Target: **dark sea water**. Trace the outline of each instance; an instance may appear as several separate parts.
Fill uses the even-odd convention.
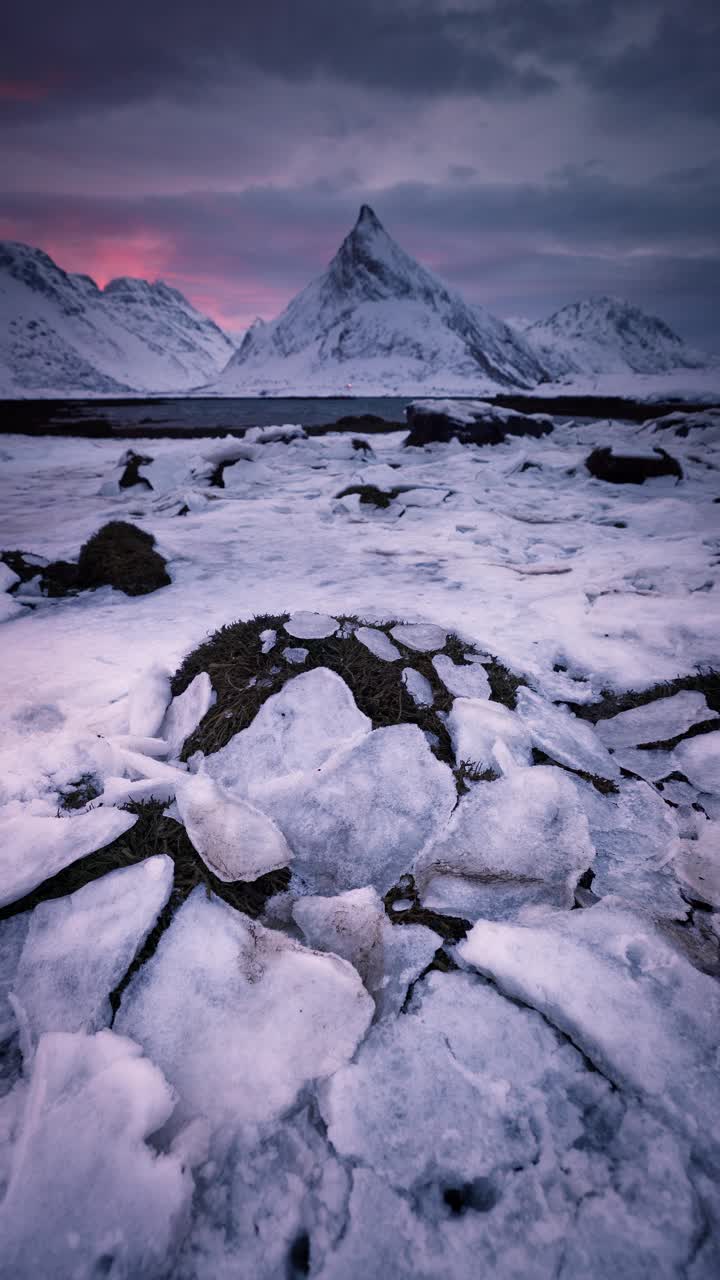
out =
[[[212,431],[235,430],[256,426],[295,424],[310,427],[332,424],[347,416],[372,415],[390,422],[404,422],[408,398],[194,398],[183,399],[26,401],[4,402],[2,413],[4,430],[22,429],[22,421],[52,428],[70,428],[101,424],[119,433],[147,429],[148,433],[189,430]]]

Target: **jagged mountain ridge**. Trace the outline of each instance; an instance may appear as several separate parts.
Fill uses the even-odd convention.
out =
[[[572,374],[604,374],[621,373],[650,374],[706,367],[708,357],[692,349],[661,319],[620,298],[601,296],[582,300],[564,307],[546,319],[535,323],[524,330],[523,336],[554,379]]]
[[[445,393],[489,390],[515,385],[529,388],[544,376],[544,369],[528,344],[505,323],[483,309],[471,306],[401,249],[389,236],[370,207],[364,204],[355,225],[325,271],[296,296],[281,315],[269,324],[253,326],[211,390],[218,394],[282,394],[292,390],[326,395],[351,390],[356,394],[415,394],[419,391]]]
[[[0,242],[0,393],[7,395],[106,394],[187,390],[208,380],[224,367],[235,346],[215,322],[198,312],[180,292],[165,283],[124,277],[112,280],[101,290],[89,276],[65,272],[44,251],[16,242]]]

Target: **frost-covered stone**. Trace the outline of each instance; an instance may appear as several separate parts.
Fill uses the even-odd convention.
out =
[[[372,727],[371,720],[359,710],[349,688],[341,678],[327,668],[316,668],[288,680],[280,691],[266,700],[248,728],[235,735],[225,747],[206,759],[207,772],[235,796],[252,795],[272,781],[289,774],[316,770],[340,747],[369,732]]]
[[[391,629],[391,635],[402,644],[416,651],[423,652],[443,649],[447,641],[447,632],[442,628],[434,624],[426,623],[412,623],[410,624],[398,624]]]
[[[488,701],[482,698],[456,698],[447,719],[447,725],[451,738],[457,763],[471,762],[482,771],[491,768],[502,773],[505,756],[503,752],[499,758],[495,750],[496,743],[500,742],[506,749],[512,761],[518,765],[529,765],[532,758],[532,744],[529,732],[518,716],[500,703]]]
[[[672,753],[673,769],[684,774],[699,791],[716,795],[720,794],[720,732],[712,732],[687,739],[679,744]]]
[[[180,754],[185,741],[195,730],[216,700],[216,696],[207,672],[199,672],[182,694],[172,699],[160,728],[160,735],[168,744],[168,754],[171,759],[177,758]]]
[[[402,669],[402,681],[416,705],[421,706],[433,706],[434,696],[431,684],[420,672],[409,666]]]
[[[450,910],[472,920],[482,916],[497,919],[513,918],[524,905],[545,903],[570,909],[579,876],[592,865],[594,854],[586,819],[572,783],[561,769],[539,766],[531,768],[517,768],[498,781],[478,783],[461,799],[444,832],[420,854],[414,870],[424,904],[431,909]]]
[[[179,1118],[206,1117],[215,1132],[249,1134],[277,1119],[310,1081],[330,1075],[351,1058],[372,1017],[373,1004],[354,969],[341,959],[311,951],[241,914],[197,888],[178,912],[153,956],[127,988],[116,1023],[117,1029],[137,1040],[179,1091]]]
[[[211,870],[224,882],[251,881],[270,871],[287,866],[293,857],[281,832],[271,819],[243,797],[230,795],[205,773],[185,774],[176,791],[176,803],[190,841]]]
[[[572,912],[539,911],[518,924],[480,920],[457,950],[463,960],[494,980],[501,990],[534,1006],[562,1031],[615,1083],[638,1093],[666,1123],[683,1134],[715,1168],[720,1167],[720,1142],[716,1126],[708,1125],[707,1118],[718,1113],[720,1090],[717,1063],[720,1046],[720,989],[713,979],[698,972],[638,915],[612,904],[599,903],[591,909]]]
[[[179,1156],[159,1153],[148,1145],[149,1137],[162,1127],[173,1111],[174,1095],[157,1067],[142,1056],[139,1046],[105,1029],[95,1035],[48,1033],[39,1042],[20,1133],[13,1153],[9,1186],[0,1206],[3,1274],[16,1280],[38,1280],[42,1277],[71,1277],[75,1280],[93,1280],[101,1274],[126,1278],[166,1274],[182,1237],[190,1207],[193,1183]]]
[[[356,638],[363,644],[377,657],[386,661],[394,661],[402,657],[398,648],[394,645],[385,632],[376,628],[362,626],[357,628],[354,633]]]
[[[420,848],[447,822],[457,797],[451,770],[434,757],[421,730],[412,724],[378,729],[343,750],[312,773],[280,781],[258,795],[257,803],[276,820],[294,853],[293,866],[311,892],[331,894],[372,884],[383,895],[411,865]]]
[[[612,780],[619,776],[619,769],[592,727],[568,711],[554,707],[527,687],[521,686],[517,693],[517,714],[525,723],[531,735],[533,744],[559,764]]]
[[[42,882],[77,860],[111,843],[135,824],[137,815],[108,808],[98,808],[75,816],[57,817],[32,814],[15,815],[0,821],[0,907],[19,899]]]
[[[295,638],[302,639],[319,639],[331,636],[337,631],[339,624],[337,620],[325,614],[303,611],[298,611],[292,615],[288,621],[284,624],[284,628],[287,633]]]
[[[128,698],[128,726],[130,734],[145,737],[154,737],[158,735],[171,698],[170,679],[167,670],[156,663],[140,676],[131,687]]]
[[[27,935],[12,986],[12,994],[23,1036],[25,1053],[48,1031],[96,1031],[108,1024],[113,1016],[108,996],[118,985],[168,900],[173,884],[173,862],[168,856],[163,855],[114,871],[86,885],[70,896],[39,904],[30,916]]]
[[[349,891],[334,897],[306,896],[293,905],[293,916],[309,946],[339,955],[353,964],[376,1003],[377,1017],[397,1015],[405,1000],[409,987],[431,961],[442,940],[435,932],[421,925],[394,926],[388,918],[380,895],[374,889],[368,887]]]
[[[676,813],[664,801],[658,792],[646,782],[622,779],[617,794],[601,795],[589,784],[581,780],[573,783],[589,823],[591,839],[596,851],[592,892],[598,896],[615,895],[642,913],[662,918],[685,919],[689,910],[679,891],[671,864],[680,847]]]
[[[489,680],[485,669],[477,662],[465,664],[455,664],[447,655],[437,654],[432,659],[433,665],[439,677],[447,689],[454,697],[483,698],[489,699],[491,692]]]
[[[681,691],[671,697],[661,698],[597,722],[594,728],[604,744],[611,749],[633,747],[643,743],[664,742],[684,733],[695,724],[717,718],[717,713],[710,709],[703,694],[693,691]]]

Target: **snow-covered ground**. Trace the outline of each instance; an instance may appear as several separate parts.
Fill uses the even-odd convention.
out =
[[[365,451],[343,436],[133,442],[151,487],[119,488],[124,447],[111,441],[1,438],[0,547],[68,560],[103,522],[128,519],[155,535],[173,585],[134,599],[107,588],[51,601],[0,565],[0,903],[10,903],[0,927],[0,1275],[11,1277],[347,1278],[473,1276],[707,1280],[720,1268],[720,988],[715,977],[720,926],[720,737],[703,694],[688,689],[594,725],[566,709],[720,665],[720,424],[710,414],[652,424],[556,425],[552,435],[482,448],[455,443],[406,450],[403,433],[370,437]],[[123,800],[151,793],[166,803],[210,866],[242,879],[289,864],[291,888],[256,921],[196,888],[112,1007],[109,1000],[169,899],[174,866],[162,853],[94,880],[73,894],[14,915],[10,904],[65,866],[120,837],[133,824]],[[266,634],[262,646],[298,673],[221,752],[185,766],[178,750],[215,695],[205,678],[169,709],[168,672],[220,625],[264,614],[294,614],[285,634]],[[361,643],[399,669],[418,702],[430,686],[413,664],[435,652],[434,669],[455,699],[444,721],[457,759],[477,766],[459,799],[452,772],[415,724],[374,728],[338,675],[303,669],[305,648],[336,629],[339,614],[365,619]],[[666,448],[684,474],[617,486],[590,477],[583,459],[608,443],[621,453]],[[492,654],[523,681],[514,710],[489,697],[486,657]],[[58,815],[63,790],[85,773],[98,777],[105,795],[85,812]],[[393,884],[436,914],[415,925],[392,924],[381,898]],[[448,915],[466,920],[468,935],[427,975]],[[392,495],[384,508],[339,493],[365,485]],[[443,651],[447,631],[460,635],[471,660],[457,666]],[[430,627],[372,627],[386,618]],[[224,460],[224,489],[209,483]]]

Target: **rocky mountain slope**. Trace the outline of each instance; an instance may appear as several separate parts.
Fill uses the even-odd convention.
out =
[[[66,273],[43,251],[19,243],[3,241],[0,245],[0,394],[8,396],[121,394],[130,391],[183,391],[209,380],[223,367],[235,349],[230,339],[212,320],[198,312],[181,293],[164,283],[124,277],[110,281],[102,291],[89,276]]]
[[[707,366],[709,358],[691,348],[662,320],[621,299],[610,297],[596,297],[573,303],[525,329],[522,335],[553,379],[576,374],[612,374],[617,373],[658,374],[677,369],[693,369]]]
[[[291,301],[285,311],[270,324],[254,324],[212,390],[218,394],[283,394],[294,390],[312,394],[399,394],[476,392],[510,386],[532,387],[544,376],[544,367],[525,341],[506,324],[482,308],[472,307],[401,249],[386,232],[373,211],[364,204],[355,225],[326,270]]]

